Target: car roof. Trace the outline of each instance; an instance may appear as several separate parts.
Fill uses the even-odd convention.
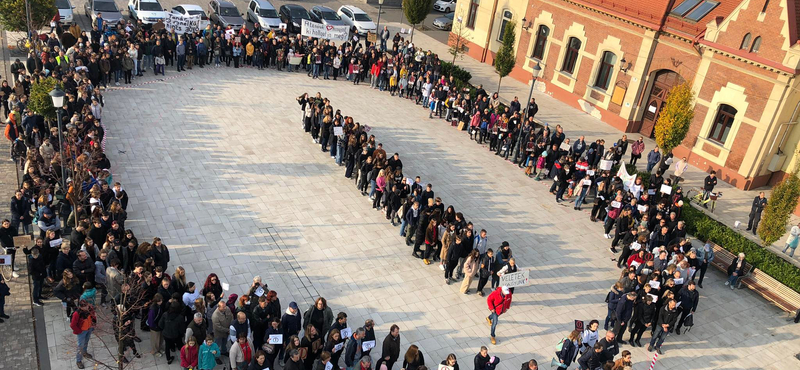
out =
[[[319,6],[313,6],[312,10],[316,10],[323,11],[331,12],[335,13],[335,11],[329,7],[317,5]]]
[[[178,6],[182,7],[187,10],[203,10],[203,8],[197,5],[193,4],[179,4],[175,6],[177,7]]]
[[[286,9],[293,9],[299,9],[306,10],[303,6],[296,4],[286,4],[282,6],[288,8]]]
[[[353,13],[364,14],[366,14],[366,12],[359,8],[355,6],[351,5],[345,5],[340,8],[344,8],[349,10]]]
[[[274,9],[274,6],[270,1],[266,0],[251,0],[255,2],[260,8],[265,9]]]
[[[141,3],[157,3],[157,0],[140,0]]]
[[[232,2],[224,0],[213,0],[215,1],[221,6],[226,6],[235,7],[235,6]]]

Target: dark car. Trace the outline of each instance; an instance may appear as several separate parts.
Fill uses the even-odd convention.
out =
[[[212,0],[209,4],[209,16],[210,20],[213,25],[219,25],[226,29],[229,26],[237,30],[244,26],[245,22],[241,15],[241,14],[234,4],[225,0]]]
[[[333,9],[323,6],[314,6],[310,12],[311,19],[316,22],[328,26],[340,26],[347,25],[341,18]]]
[[[279,9],[279,15],[282,22],[287,24],[287,30],[291,33],[300,33],[302,29],[302,20],[312,20],[307,10],[300,5],[292,4],[281,5]]]

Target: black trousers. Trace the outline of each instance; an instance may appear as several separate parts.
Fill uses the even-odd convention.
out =
[[[645,323],[641,322],[631,322],[631,328],[629,329],[630,333],[630,337],[629,341],[631,341],[636,340],[636,341],[640,340],[643,334],[648,328],[647,328]]]
[[[167,359],[168,360],[173,359],[174,357],[171,352],[173,352],[180,349],[181,347],[181,338],[170,338],[164,337],[165,345],[165,351]]]
[[[677,324],[677,329],[680,329],[683,325],[685,321],[687,316],[691,313],[691,308],[681,309],[680,317]]]
[[[759,212],[751,212],[749,215],[748,227],[747,228],[748,230],[752,230],[755,232],[757,229],[761,219],[761,213]]]

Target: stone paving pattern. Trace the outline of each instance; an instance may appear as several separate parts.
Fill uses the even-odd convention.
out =
[[[405,100],[345,82],[318,81],[286,72],[205,68],[170,81],[108,92],[104,116],[115,181],[121,181],[130,195],[128,225],[142,241],[159,235],[171,249],[171,266],[184,265],[190,281],[200,282],[213,271],[238,294],[246,290],[253,275],[259,275],[278,293],[284,308],[295,300],[304,311],[318,294],[327,298],[334,311],[347,311],[351,327],[373,318],[379,342],[395,322],[401,329],[403,351],[412,343],[419,346],[433,365],[453,352],[467,368],[481,345],[490,346],[490,353],[501,357],[501,370],[517,370],[520,363],[534,357],[546,369],[557,341],[570,332],[574,320],[603,319],[606,312],[603,297],[619,275],[599,225],[591,223],[587,213],[556,204],[546,184],[527,179],[517,167],[496,157],[442,121],[427,119],[427,111]],[[418,176],[434,185],[435,192],[480,228],[488,229],[491,248],[508,240],[520,266],[533,268],[531,286],[517,289],[511,311],[500,318],[497,346],[490,345],[485,298],[459,294],[455,285],[444,285],[442,271],[413,258],[397,232],[343,176],[343,170],[302,131],[296,95],[319,92],[332,99],[333,107],[369,126],[389,153],[400,152],[406,176]],[[784,313],[749,291],[726,289],[721,272],[709,272],[691,333],[668,337],[656,369],[785,369],[800,366],[793,357],[800,347],[800,326],[792,324]],[[63,312],[58,304],[48,304],[45,310],[52,368],[72,369],[74,337],[66,326]],[[167,369],[164,359],[147,355],[134,363],[136,369]],[[635,369],[647,369],[651,358],[644,349],[633,348]],[[89,352],[103,352],[95,339]],[[142,352],[149,342],[143,334]]]

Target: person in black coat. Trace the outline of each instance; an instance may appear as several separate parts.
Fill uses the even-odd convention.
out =
[[[592,350],[584,352],[584,353],[578,360],[579,365],[581,369],[595,370],[601,367],[604,362],[602,352],[603,354],[603,345],[599,342],[594,345]]]
[[[601,363],[605,363],[609,361],[613,361],[614,357],[619,353],[619,347],[616,341],[615,336],[613,332],[610,331],[606,333],[604,338],[597,342],[602,346],[601,359]]]
[[[167,364],[171,364],[174,359],[172,352],[180,349],[181,338],[182,338],[186,330],[186,323],[183,312],[184,305],[178,300],[171,300],[168,312],[162,316],[158,324],[165,342],[165,351],[167,359]]]
[[[567,369],[576,358],[578,353],[578,349],[577,344],[581,334],[581,332],[577,330],[573,330],[568,337],[564,339],[562,343],[561,350],[556,352],[556,357],[562,365]]]
[[[17,191],[11,199],[10,205],[11,217],[11,227],[17,230],[20,224],[22,225],[24,234],[29,234],[31,231],[32,218],[31,211],[31,202],[25,197],[21,191]]]
[[[155,263],[155,266],[161,266],[163,269],[163,271],[167,271],[168,264],[170,260],[170,256],[169,251],[166,245],[162,243],[161,239],[156,236],[153,240],[151,254]],[[219,298],[219,296],[214,298]]]
[[[695,282],[691,281],[681,289],[677,295],[678,302],[680,302],[680,317],[677,324],[676,330],[676,334],[680,336],[680,329],[683,325],[687,316],[695,312],[699,302],[699,293],[696,289]]]
[[[490,357],[488,354],[488,348],[482,345],[479,352],[474,358],[474,370],[485,370],[486,366],[490,359]]]
[[[642,346],[640,340],[644,332],[651,327],[655,317],[656,307],[653,303],[653,298],[647,294],[635,307],[634,312],[630,325],[631,325],[629,343],[633,346]]]
[[[631,291],[626,294],[625,298],[620,299],[616,308],[616,318],[614,326],[614,331],[617,342],[622,343],[624,342],[623,337],[624,333],[628,326],[633,313],[634,304],[637,296],[636,292]]]

